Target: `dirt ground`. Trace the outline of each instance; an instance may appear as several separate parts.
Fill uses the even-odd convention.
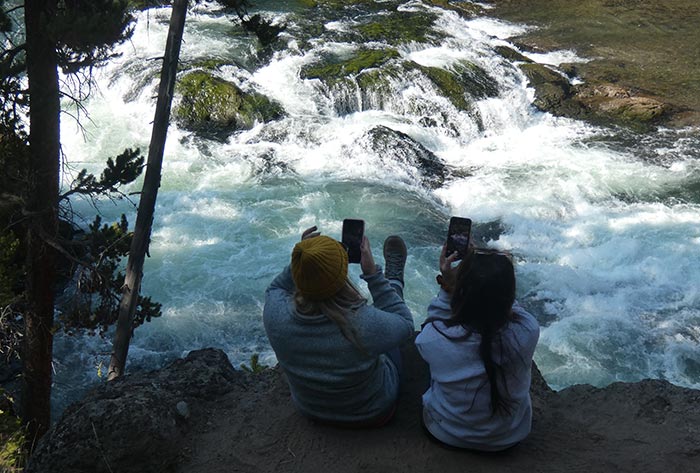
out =
[[[505,454],[482,454],[446,449],[429,441],[420,427],[420,396],[429,382],[427,369],[415,350],[404,350],[406,367],[400,403],[395,418],[385,427],[372,430],[346,430],[315,424],[298,414],[291,403],[288,389],[281,371],[271,370],[251,377],[245,388],[232,392],[195,414],[196,423],[190,431],[176,471],[190,473],[247,472],[440,472],[579,472],[697,473],[700,463],[700,392],[674,386],[662,381],[647,381],[639,383],[617,383],[601,390],[584,384],[558,392],[551,392],[542,378],[535,378],[532,389],[534,413],[533,431],[526,440]]]

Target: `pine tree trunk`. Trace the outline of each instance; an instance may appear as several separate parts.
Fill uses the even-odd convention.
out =
[[[124,372],[132,331],[133,319],[138,302],[145,256],[149,245],[156,200],[161,177],[162,160],[169,122],[171,105],[177,71],[180,48],[183,34],[188,0],[174,0],[162,70],[152,134],[143,186],[139,204],[133,239],[130,249],[116,330],[108,375],[109,380],[120,377]]]
[[[57,210],[59,190],[60,141],[60,107],[56,51],[47,34],[47,19],[55,12],[56,0],[26,0],[25,5],[25,18],[27,53],[27,75],[29,87],[30,105],[29,117],[30,121],[30,180],[27,191],[28,228],[27,237],[27,285],[26,289],[28,308],[25,314],[25,326],[23,360],[24,388],[22,413],[29,426],[30,436],[28,440],[32,445],[50,426],[50,397],[52,381],[52,364],[55,264],[54,250],[46,243],[46,237],[53,238],[57,232]]]

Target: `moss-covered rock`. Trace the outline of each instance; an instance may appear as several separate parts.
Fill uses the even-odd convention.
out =
[[[485,70],[474,64],[465,61],[457,63],[449,70],[436,67],[424,66],[408,60],[405,64],[408,69],[417,69],[427,76],[440,91],[442,95],[450,100],[454,106],[461,110],[472,110],[471,101],[467,97],[474,99],[497,96],[499,92],[495,82]]]
[[[439,7],[448,10],[457,12],[462,18],[471,18],[483,13],[484,11],[483,7],[477,4],[469,2],[452,2],[449,0],[422,0],[427,4]]]
[[[180,102],[175,109],[174,116],[181,125],[188,129],[198,131],[234,131],[240,129],[249,129],[257,122],[265,122],[280,118],[283,114],[282,107],[261,94],[244,92],[234,84],[224,80],[204,71],[193,71],[180,78],[176,87],[176,91],[181,97]]]
[[[24,449],[26,440],[26,433],[19,418],[14,414],[11,397],[0,387],[0,471],[7,472],[20,471],[25,461],[25,457],[26,453]]]
[[[224,66],[234,65],[233,61],[215,57],[208,58],[199,58],[194,61],[181,61],[179,64],[179,70],[183,71],[197,69],[201,69],[209,71],[215,71],[219,70]]]
[[[495,52],[506,59],[511,61],[529,63],[534,62],[514,49],[506,46],[498,46],[494,48]]]
[[[361,91],[366,92],[372,92],[387,95],[391,93],[391,82],[400,79],[403,69],[400,65],[396,64],[384,67],[367,70],[357,76],[356,82]]]
[[[306,6],[313,7],[321,5],[326,6],[332,8],[341,8],[347,6],[367,4],[372,4],[377,0],[298,0],[302,5]]]
[[[470,109],[470,104],[466,99],[466,90],[454,74],[446,70],[440,68],[424,66],[414,63],[412,66],[422,71],[435,85],[441,92],[443,96],[449,99],[455,107],[461,110],[466,110]]]
[[[397,51],[393,49],[360,49],[351,56],[344,58],[335,57],[326,59],[324,63],[319,64],[317,63],[308,65],[303,67],[300,73],[301,78],[306,79],[319,79],[326,83],[330,83],[347,77],[356,75],[365,70],[380,67],[392,59],[397,58],[399,55]]]
[[[432,28],[437,16],[431,13],[422,11],[418,12],[408,11],[395,11],[388,14],[375,16],[372,21],[358,26],[357,31],[364,41],[379,41],[397,45],[413,42],[423,43],[430,40],[435,41],[442,39],[445,35]]]

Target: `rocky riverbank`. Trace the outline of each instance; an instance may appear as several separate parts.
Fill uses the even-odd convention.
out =
[[[525,71],[538,95],[537,106],[552,113],[604,123],[630,125],[659,124],[678,127],[700,125],[700,79],[697,73],[700,68],[700,11],[695,0],[670,0],[662,2],[651,0],[583,0],[574,2],[566,0],[490,0],[486,14],[535,27],[521,36],[509,39],[523,51],[541,52],[565,49],[572,50],[588,62],[561,65],[553,70],[582,80],[582,85],[570,86],[557,74],[548,73],[547,68],[530,66]]]
[[[616,383],[602,389],[586,385],[573,386],[558,392],[551,391],[538,372],[533,373],[532,395],[534,411],[533,434],[505,455],[487,455],[448,450],[429,442],[420,428],[420,396],[428,384],[428,371],[412,344],[404,348],[404,384],[396,417],[385,427],[372,430],[344,430],[315,424],[295,412],[283,374],[276,368],[256,373],[234,370],[223,352],[213,349],[197,351],[159,371],[131,375],[96,388],[82,401],[69,408],[60,421],[41,442],[26,471],[35,473],[168,472],[307,472],[314,471],[353,472],[464,472],[574,471],[651,473],[696,471],[700,455],[700,409],[700,392],[653,379],[635,383]]]

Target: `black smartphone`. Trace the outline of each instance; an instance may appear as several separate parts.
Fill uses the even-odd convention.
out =
[[[349,263],[360,263],[361,257],[360,247],[364,233],[365,221],[360,219],[344,219],[342,229],[342,243],[346,246],[348,253],[348,259]]]
[[[446,257],[457,251],[458,255],[457,259],[462,259],[467,253],[469,245],[472,221],[467,218],[453,216],[450,220],[448,231]]]

